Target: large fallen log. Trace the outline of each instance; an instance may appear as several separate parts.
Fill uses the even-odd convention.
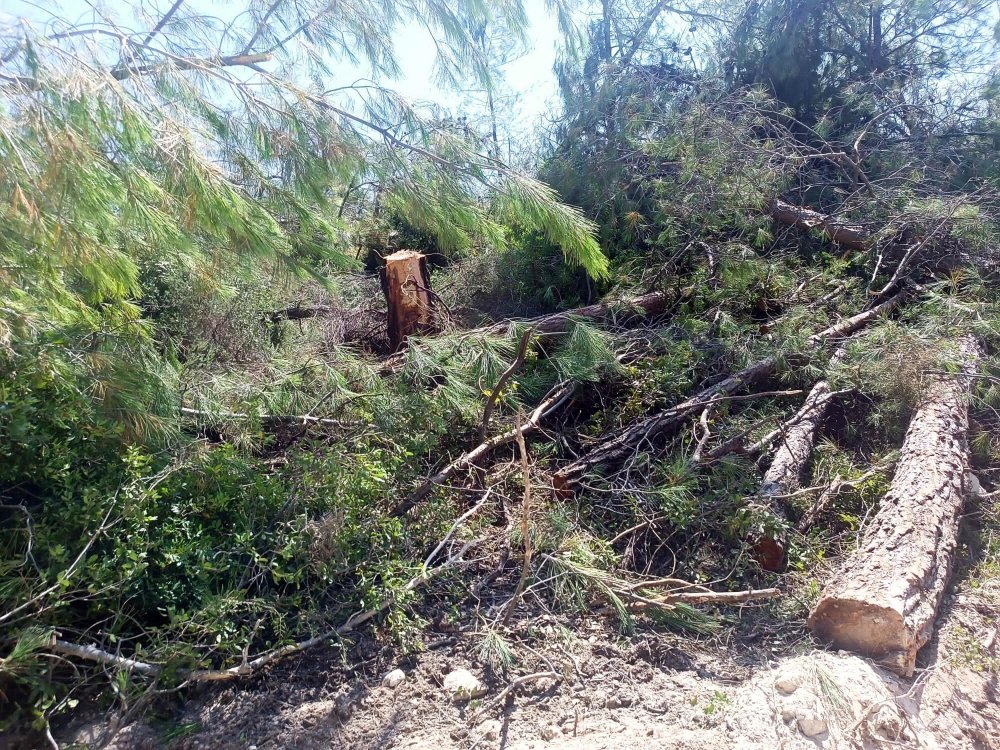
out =
[[[266,315],[274,325],[283,320],[302,320],[336,314],[348,314],[350,311],[345,310],[327,305],[302,306],[298,303],[292,306],[270,312]]]
[[[736,392],[774,373],[778,358],[771,356],[759,361],[698,393],[679,404],[632,424],[604,441],[589,452],[558,470],[552,475],[553,487],[560,496],[567,497],[586,475],[603,466],[619,466],[656,436],[678,427],[691,415],[702,410],[716,398]],[[906,293],[902,292],[871,309],[846,319],[811,336],[808,343],[817,346],[857,331],[879,316],[893,309],[904,297]]]
[[[835,243],[857,250],[866,250],[871,237],[869,232],[862,226],[841,221],[835,217],[790,204],[777,198],[770,206],[770,214],[778,223],[794,227],[803,231],[818,231]]]
[[[758,493],[758,502],[777,519],[787,522],[789,518],[788,507],[785,498],[800,488],[801,480],[812,454],[817,433],[824,420],[835,395],[826,380],[821,380],[814,385],[799,411],[780,429],[780,439]],[[787,541],[785,533],[765,532],[751,540],[755,555],[759,563],[765,570],[781,571],[786,563]],[[839,348],[830,361],[835,362],[844,356],[846,350]]]
[[[506,332],[514,322],[533,328],[535,336],[558,335],[566,333],[573,322],[577,320],[599,321],[612,320],[621,320],[625,321],[657,315],[663,312],[672,297],[663,292],[654,292],[628,299],[605,302],[550,314],[522,321],[508,320],[468,331],[474,335],[500,335]]]
[[[663,313],[672,297],[663,292],[654,292],[626,300],[605,302],[533,318],[517,320],[507,320],[461,332],[464,338],[504,335],[515,324],[532,328],[534,338],[541,340],[566,333],[574,321],[581,320],[599,322],[612,320],[629,321],[639,318],[648,318]],[[406,351],[402,350],[384,359],[380,368],[381,375],[389,375],[399,371],[406,362]]]
[[[863,533],[862,542],[832,577],[807,621],[810,628],[823,640],[874,659],[902,676],[913,675],[917,651],[930,639],[937,610],[947,586],[958,538],[958,523],[964,499],[968,457],[967,434],[969,386],[982,350],[972,336],[959,340],[960,371],[954,375],[933,375],[922,401],[911,419],[892,483],[875,516]]]

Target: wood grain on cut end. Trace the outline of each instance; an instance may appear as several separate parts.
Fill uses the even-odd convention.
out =
[[[807,624],[820,640],[868,657],[897,673],[911,676],[917,651],[922,644],[917,642],[916,635],[906,622],[901,612],[872,602],[834,594],[822,598],[808,619]]]
[[[846,559],[831,578],[807,623],[821,639],[873,658],[904,677],[913,675],[917,651],[930,639],[937,610],[947,587],[958,543],[959,522],[965,497],[965,474],[969,458],[967,440],[969,390],[981,351],[973,336],[959,340],[959,371],[929,378],[923,398],[911,419],[893,480],[874,517],[866,525],[858,549]]]
[[[762,537],[751,541],[751,547],[753,558],[763,569],[772,572],[783,572],[787,565],[787,553],[786,546],[783,540],[766,537]]]

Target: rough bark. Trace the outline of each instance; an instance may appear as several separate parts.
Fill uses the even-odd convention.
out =
[[[571,494],[581,479],[601,466],[618,466],[656,436],[678,427],[691,415],[703,409],[715,398],[733,393],[772,374],[777,364],[776,357],[767,357],[734,374],[722,381],[701,391],[683,402],[631,425],[607,439],[583,456],[565,466],[553,474],[553,485],[557,493],[564,497]],[[846,319],[810,337],[809,341],[814,347],[858,330],[880,315],[894,308],[904,298],[904,293],[900,293],[873,308]]]
[[[403,250],[387,256],[383,273],[384,289],[388,307],[388,335],[393,351],[399,350],[409,336],[432,331],[434,326],[434,298],[431,290],[429,273],[425,256],[415,251]]]
[[[797,228],[803,231],[819,231],[832,241],[849,248],[857,250],[867,249],[871,234],[861,226],[842,222],[835,217],[790,204],[777,198],[771,203],[770,214],[778,223]]]
[[[789,518],[788,507],[785,497],[801,487],[801,479],[811,458],[817,433],[825,418],[834,395],[827,381],[823,380],[814,385],[804,402],[802,407],[782,429],[781,436],[771,462],[758,493],[758,499],[765,509],[777,518],[787,522]],[[756,558],[764,570],[779,571],[783,569],[786,563],[787,539],[783,534],[764,534],[751,540]],[[841,347],[833,356],[832,361],[837,361],[844,356],[845,350]]]
[[[566,333],[573,321],[582,320],[597,322],[616,320],[627,322],[638,318],[645,319],[662,313],[666,310],[670,297],[664,292],[654,292],[642,296],[621,301],[610,301],[529,319],[515,320],[507,320],[462,332],[463,337],[490,336],[504,335],[513,324],[518,323],[531,328],[535,337],[540,341]],[[383,360],[380,370],[381,375],[390,375],[400,370],[405,362],[405,351],[400,351]]]
[[[619,319],[625,321],[657,315],[665,310],[670,299],[665,292],[654,292],[634,298],[600,303],[562,312],[553,313],[521,322],[531,327],[536,336],[564,334],[575,320],[601,321]],[[470,332],[488,335],[498,335],[504,333],[510,326],[513,321],[502,321],[496,324],[476,329]]]
[[[778,445],[759,492],[760,497],[773,497],[786,495],[799,489],[801,477],[811,456],[816,434],[829,408],[831,390],[828,382],[824,380],[815,384],[807,396],[802,407],[790,422]]]
[[[900,455],[893,481],[875,516],[864,533],[861,544],[829,582],[807,622],[817,636],[842,648],[862,653],[903,676],[912,676],[917,652],[930,638],[936,613],[947,585],[957,544],[959,518],[964,500],[967,463],[968,398],[971,379],[982,351],[971,335],[959,341],[960,372],[953,376],[936,376],[930,381],[923,400],[913,415]]]

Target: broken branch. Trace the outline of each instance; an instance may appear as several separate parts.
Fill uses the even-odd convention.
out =
[[[526,435],[537,429],[541,420],[546,416],[560,407],[566,402],[575,390],[575,384],[568,381],[563,381],[552,389],[547,397],[539,404],[525,423],[481,443],[475,448],[463,454],[427,479],[391,512],[396,516],[403,515],[428,496],[433,489],[461,470],[470,468],[491,451],[500,446],[512,442],[520,435]]]

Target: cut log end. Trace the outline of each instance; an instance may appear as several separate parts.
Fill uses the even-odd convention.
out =
[[[908,626],[902,614],[892,608],[844,596],[824,596],[807,620],[807,624],[821,641],[867,656],[886,668],[904,677],[912,676],[915,666],[916,655],[927,636],[916,632]]]
[[[551,477],[553,492],[557,500],[569,500],[575,495],[576,483],[574,478],[567,474],[559,472],[554,472]]]
[[[752,541],[751,546],[753,558],[762,569],[771,572],[783,572],[787,565],[787,552],[784,540],[761,537]]]
[[[931,378],[909,425],[891,485],[874,517],[868,521],[858,549],[844,560],[827,585],[807,623],[820,638],[871,657],[898,674],[908,677],[914,672],[917,651],[929,640],[938,608],[946,591],[958,541],[959,525],[964,498],[963,471],[969,460],[967,440],[969,390],[982,351],[973,336],[964,336],[957,345],[961,370],[954,375]]]

